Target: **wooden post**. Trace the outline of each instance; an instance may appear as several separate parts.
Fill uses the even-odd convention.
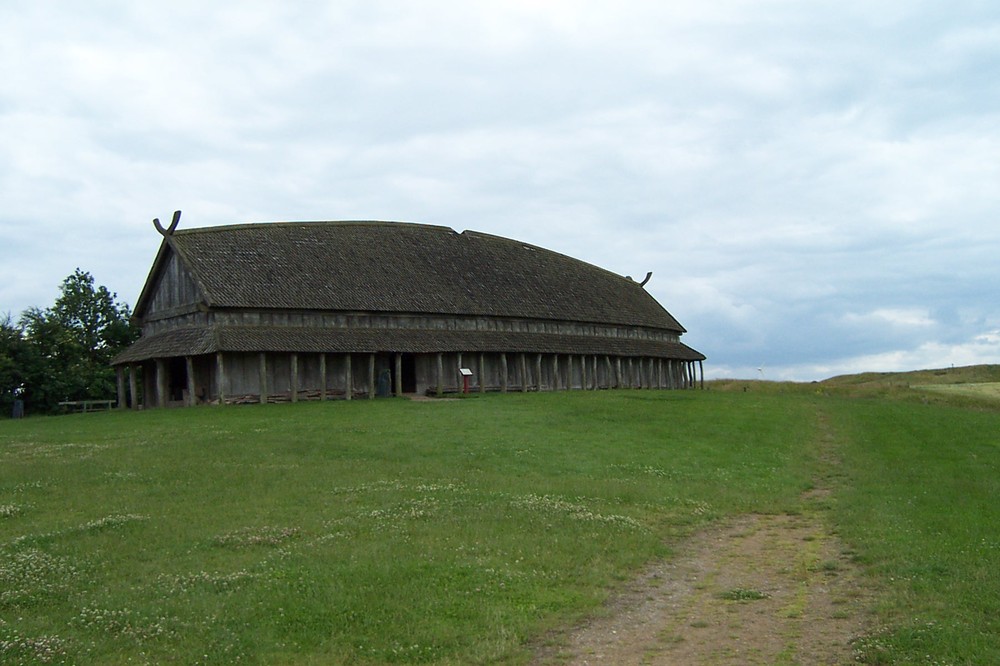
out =
[[[585,355],[581,355],[580,359],[581,365],[581,390],[588,390],[588,360]]]
[[[615,388],[621,388],[622,384],[622,364],[621,357],[616,357],[615,362]]]
[[[115,368],[117,389],[118,409],[124,409],[126,406],[125,381],[125,374],[124,367],[120,365],[114,367]]]
[[[394,369],[396,390],[394,394],[398,397],[402,397],[403,393],[402,376],[402,353],[395,353],[395,365]]]
[[[542,380],[543,376],[542,371],[542,354],[540,353],[536,355],[535,369],[536,371],[536,378],[537,390],[541,393],[543,384]]]
[[[478,385],[480,393],[485,393],[486,389],[485,378],[486,367],[485,360],[485,354],[480,352],[479,357],[479,370]]]
[[[185,356],[185,363],[187,391],[188,395],[187,406],[195,406],[197,402],[197,397],[195,393],[195,383],[193,358],[190,356]]]
[[[444,389],[443,384],[443,352],[438,352],[436,356],[436,395],[440,398],[443,394]]]
[[[157,406],[161,408],[166,407],[168,389],[166,365],[163,359],[156,359],[155,365],[156,367],[156,398]]]
[[[345,356],[345,400],[351,400],[353,396],[353,372],[352,355],[348,352]]]
[[[374,353],[369,354],[368,377],[368,399],[375,399],[375,367],[376,357]]]
[[[521,392],[528,392],[528,383],[527,370],[526,355],[523,353],[519,353],[519,367],[521,378]]]
[[[129,395],[131,403],[131,407],[134,411],[139,409],[137,385],[137,372],[135,364],[129,364]]]
[[[553,354],[552,356],[553,390],[558,391],[561,387],[559,372],[558,354]]]
[[[319,353],[320,394],[320,398],[321,402],[327,400],[327,377],[326,352]]]
[[[222,405],[226,404],[226,393],[225,389],[226,383],[226,377],[224,367],[223,352],[219,350],[216,354],[216,359],[217,381],[219,400],[219,404]]]
[[[504,394],[508,392],[508,362],[506,353],[501,353],[500,357],[501,371],[501,390]]]
[[[294,352],[290,356],[290,397],[292,402],[298,402],[298,354]]]
[[[268,399],[267,384],[267,371],[266,352],[259,352],[259,385],[260,393],[259,400],[260,404],[266,404]]]
[[[700,360],[698,362],[700,370],[701,380],[701,389],[704,390],[704,367],[703,362],[704,361]]]
[[[567,354],[567,377],[566,388],[571,391],[574,387],[573,354]]]

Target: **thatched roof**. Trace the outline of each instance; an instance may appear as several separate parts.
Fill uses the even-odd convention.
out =
[[[165,236],[134,312],[140,323],[146,319],[169,261],[177,259],[197,292],[202,309],[434,315],[452,317],[490,317],[644,328],[680,335],[685,329],[638,283],[583,261],[518,241],[471,231],[458,233],[447,227],[385,222],[301,222],[226,226],[176,231]],[[650,340],[646,336],[614,337],[499,331],[317,328],[285,326],[210,326],[198,328],[176,328],[145,336],[115,359],[116,364],[160,357],[206,354],[217,351],[330,352],[433,352],[442,351],[606,354],[700,360],[705,356],[678,342]]]
[[[515,240],[469,231],[458,233],[447,227],[381,222],[307,222],[225,226],[177,231],[165,240],[158,261],[168,248],[176,252],[203,292],[207,307],[221,308],[280,309],[494,316],[643,326],[683,332],[683,328],[646,290],[631,280],[579,260]],[[152,274],[136,306],[136,315],[141,319],[155,281]]]
[[[681,343],[627,338],[599,338],[584,336],[486,331],[378,329],[338,329],[278,327],[215,326],[202,328],[182,328],[144,337],[114,360],[116,364],[133,362],[151,358],[206,354],[221,350],[232,352],[368,353],[383,352],[425,353],[456,351],[480,352],[586,354],[658,357],[692,361],[705,359],[703,355]]]

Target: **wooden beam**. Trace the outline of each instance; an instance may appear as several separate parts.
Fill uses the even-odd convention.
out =
[[[528,392],[528,386],[527,367],[526,356],[523,352],[519,354],[519,367],[521,378],[521,392]]]
[[[125,380],[125,373],[124,366],[119,365],[115,366],[117,393],[117,405],[118,409],[123,409],[126,407]]]
[[[268,399],[267,384],[267,371],[266,352],[259,352],[259,387],[260,393],[259,400],[260,404],[266,404]]]
[[[479,368],[478,387],[480,393],[485,393],[486,389],[485,376],[485,370],[486,366],[484,353],[479,353]]]
[[[166,406],[168,389],[166,364],[163,359],[156,359],[155,365],[156,369],[156,403],[158,407],[162,408]]]
[[[327,401],[327,354],[323,352],[319,354],[320,393],[320,401]]]
[[[501,371],[501,390],[504,394],[508,392],[508,362],[506,353],[501,353],[500,357]]]
[[[185,356],[185,364],[187,391],[188,397],[187,406],[194,406],[197,402],[197,397],[195,393],[195,383],[193,358],[190,356]]]
[[[129,394],[132,410],[139,410],[137,383],[137,372],[135,364],[129,364]]]
[[[353,370],[352,355],[348,352],[345,356],[345,400],[351,400],[353,396]]]
[[[224,366],[223,351],[218,351],[216,354],[216,361],[217,381],[219,401],[220,405],[226,405],[226,376]]]
[[[403,393],[402,376],[402,353],[395,353],[395,366],[394,370],[395,376],[395,395],[398,397],[402,397]]]
[[[439,351],[436,355],[436,396],[441,397],[444,391],[443,380],[444,382],[443,376],[444,372],[443,367],[443,353]]]

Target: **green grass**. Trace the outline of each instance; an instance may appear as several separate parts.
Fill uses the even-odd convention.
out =
[[[833,404],[833,419],[842,433],[845,474],[835,515],[844,537],[857,546],[861,559],[885,592],[880,605],[885,628],[863,644],[862,649],[873,663],[930,663],[963,664],[1000,663],[1000,513],[1000,416],[997,412],[899,402],[862,402]]]
[[[608,594],[652,559],[669,557],[678,539],[714,519],[749,512],[796,512],[803,508],[802,492],[821,476],[836,484],[827,512],[880,588],[879,607],[884,629],[860,648],[868,660],[924,661],[928,654],[956,664],[1000,661],[988,638],[998,633],[1000,550],[996,510],[999,415],[993,411],[905,401],[844,398],[813,385],[768,385],[749,389],[672,392],[628,391],[490,396],[448,402],[362,401],[79,415],[0,422],[0,663],[179,663],[448,664],[528,662],[533,641],[596,610]],[[821,415],[837,437],[821,446]],[[840,468],[828,470],[832,447]]]

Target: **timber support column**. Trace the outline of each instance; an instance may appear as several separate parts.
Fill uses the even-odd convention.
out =
[[[167,385],[167,373],[166,364],[163,359],[156,359],[155,363],[156,371],[156,403],[158,407],[162,408],[166,406],[168,386]]]
[[[327,400],[327,356],[325,352],[319,353],[320,394],[320,402]]]
[[[290,398],[292,402],[298,402],[298,354],[293,352],[290,356]]]
[[[528,383],[527,368],[526,355],[523,353],[519,353],[519,367],[521,378],[521,391],[525,394],[528,390]]]
[[[117,399],[118,397],[117,405],[118,409],[123,409],[126,407],[125,380],[124,374],[125,376],[124,366],[119,365],[115,366],[117,393]]]
[[[223,352],[219,350],[216,355],[217,385],[220,405],[226,405],[226,393],[225,389],[226,385],[226,378],[224,366]]]
[[[268,399],[267,382],[267,369],[266,352],[259,352],[259,381],[260,395],[259,400],[260,404],[266,404]]]
[[[479,371],[478,383],[479,393],[486,393],[485,375],[486,369],[485,354],[480,352],[478,361],[479,365],[478,369]]]
[[[557,391],[561,388],[561,384],[559,372],[559,367],[558,354],[553,354],[552,359],[553,388],[553,390]]]
[[[542,390],[542,354],[536,354],[536,381],[537,389],[540,393]]]
[[[187,406],[191,407],[197,405],[197,397],[195,393],[195,383],[193,358],[190,356],[185,356],[185,361],[187,396]]]
[[[504,394],[508,392],[508,362],[506,353],[500,353],[501,378],[501,390]]]
[[[395,391],[395,395],[398,397],[402,397],[403,393],[402,378],[402,353],[396,353],[394,361]]]
[[[699,359],[698,364],[699,362],[700,373],[701,389],[704,390],[704,368],[703,361]]]
[[[352,357],[350,353],[346,353],[345,356],[345,400],[351,400],[353,396],[353,370]]]
[[[369,354],[368,375],[368,399],[372,401],[375,397],[375,369],[376,357],[374,353]]]
[[[442,396],[444,391],[443,382],[443,376],[444,372],[443,367],[443,352],[438,352],[436,356],[436,394],[438,397]]]
[[[135,364],[129,364],[129,395],[131,403],[131,407],[134,411],[139,409],[137,383],[137,372]]]

